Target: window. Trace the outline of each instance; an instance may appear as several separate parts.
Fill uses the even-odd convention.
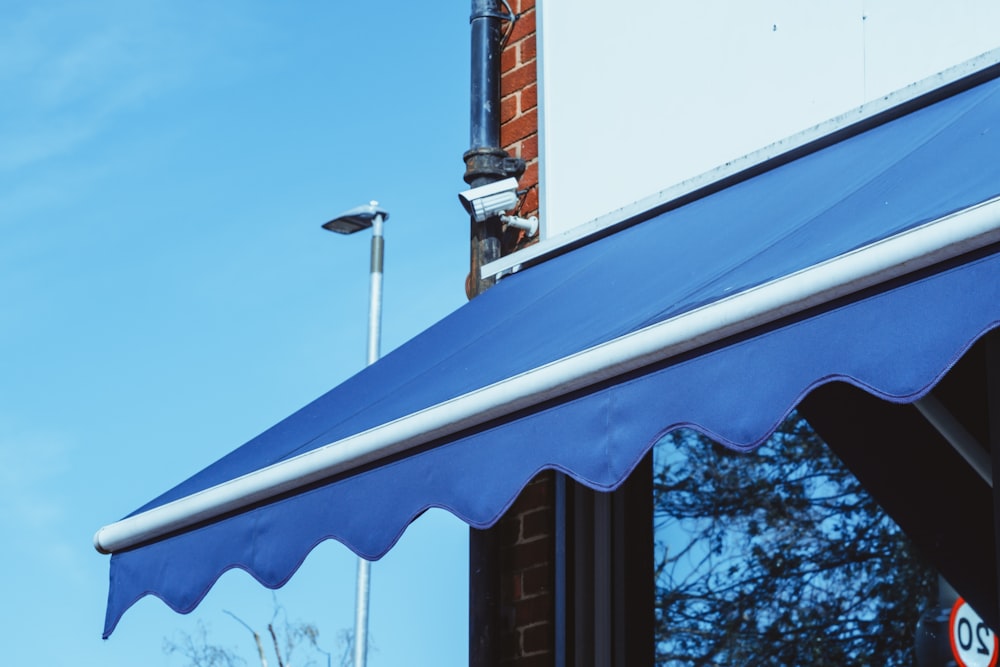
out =
[[[919,619],[937,597],[937,576],[895,524],[800,415],[794,412],[765,444],[750,454],[735,453],[690,430],[674,431],[655,447],[653,466],[656,665],[677,666],[697,664],[744,665],[827,665],[868,664],[884,666],[915,664],[915,635]]]
[[[997,572],[992,488],[912,404],[890,403],[849,384],[835,382],[813,389],[770,440],[752,453],[735,453],[688,429],[669,433],[622,486],[613,493],[597,493],[563,478],[559,480],[556,614],[558,665],[648,665],[676,667],[695,664],[938,665],[952,660],[947,620],[960,591],[982,621],[982,633],[997,623]],[[991,448],[990,415],[1000,412],[1000,339],[992,333],[973,345],[931,392],[987,455]]]

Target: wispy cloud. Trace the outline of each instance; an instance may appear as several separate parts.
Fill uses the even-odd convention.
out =
[[[75,448],[65,436],[45,430],[43,426],[19,427],[0,413],[0,532],[8,537],[8,547],[0,557],[0,566],[19,573],[23,580],[11,585],[9,591],[15,600],[29,595],[36,604],[38,595],[49,596],[54,589],[67,596],[74,587],[88,586],[93,577],[93,563],[89,562],[85,538],[80,534],[81,498],[75,497],[73,489],[79,487],[69,481],[81,471],[74,469]]]
[[[171,2],[129,3],[106,0],[102,2],[33,6],[22,15],[0,23],[0,107],[4,120],[0,125],[0,171],[19,169],[75,150],[113,125],[124,116],[181,89],[195,74],[211,43],[193,21],[184,20],[183,9]]]
[[[69,447],[63,439],[55,435],[37,431],[16,429],[6,424],[0,424],[0,524],[16,524],[21,528],[40,529],[60,519],[62,515],[62,503],[51,490],[57,487],[58,479],[69,471]]]

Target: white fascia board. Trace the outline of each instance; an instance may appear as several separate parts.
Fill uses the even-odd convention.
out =
[[[105,554],[136,546],[306,486],[543,402],[701,347],[1000,241],[1000,198],[996,198],[726,298],[371,429],[103,527],[93,536],[96,549]]]
[[[546,239],[482,266],[480,270],[481,278],[502,277],[544,260],[569,248],[584,244],[659,208],[682,200],[691,195],[745,174],[829,137],[848,131],[855,127],[864,128],[868,122],[942,89],[1000,64],[1000,49],[995,49],[819,124],[653,194],[624,207],[597,217],[566,232]],[[545,223],[545,209],[541,213],[543,227]]]

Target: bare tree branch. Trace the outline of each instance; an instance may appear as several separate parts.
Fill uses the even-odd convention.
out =
[[[312,667],[321,663],[320,654],[326,656],[326,666],[332,667],[333,653],[319,646],[319,630],[314,624],[297,620],[291,621],[275,596],[270,622],[266,624],[277,667],[290,667],[293,663],[298,667]],[[237,667],[246,663],[236,651],[210,644],[206,627],[199,620],[197,633],[180,634],[177,639],[164,639],[164,651],[169,654],[178,654],[187,659],[189,667]],[[243,626],[253,636],[261,667],[268,667],[268,658],[261,634],[255,631],[252,625],[231,611],[225,610],[226,614]],[[341,667],[350,664],[351,648],[351,633],[346,630],[337,633],[335,649]],[[292,654],[301,649],[294,659]]]
[[[278,667],[284,667],[284,663],[282,659],[278,638],[274,630],[273,623],[269,623],[267,627],[270,634],[272,638],[275,654],[277,658],[278,663]]]
[[[267,667],[267,661],[263,645],[259,634],[249,625],[233,613],[227,610],[222,610],[246,628],[253,636],[257,649],[261,664],[261,667]]]
[[[901,533],[804,420],[792,414],[768,442],[752,454],[736,454],[691,431],[672,432],[657,447],[654,468],[654,488],[657,664],[796,665],[874,664],[892,666],[913,664],[913,634],[917,619],[931,599],[936,575],[917,557]]]

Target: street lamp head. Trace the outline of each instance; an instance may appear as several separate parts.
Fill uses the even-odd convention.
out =
[[[372,201],[368,204],[356,207],[345,212],[339,216],[323,224],[322,227],[330,231],[342,234],[351,234],[372,227],[375,216],[380,216],[383,222],[389,218],[388,212],[380,208],[377,201]]]

